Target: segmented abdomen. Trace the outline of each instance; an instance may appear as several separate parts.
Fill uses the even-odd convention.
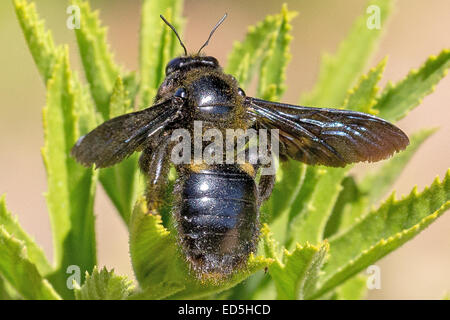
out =
[[[190,172],[182,177],[177,189],[180,193],[181,200],[177,212],[178,229],[181,242],[187,258],[197,273],[201,276],[221,277],[229,274],[237,267],[246,261],[250,253],[254,251],[258,234],[258,225],[257,188],[253,178],[234,165],[225,165],[218,167],[213,167],[197,172]]]

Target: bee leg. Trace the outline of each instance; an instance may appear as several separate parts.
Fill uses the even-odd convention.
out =
[[[146,193],[147,206],[150,214],[156,214],[160,213],[160,210],[164,204],[163,200],[168,186],[168,178],[170,167],[170,138],[164,138],[156,148],[152,149],[148,148],[144,150],[140,158],[139,163],[141,169],[148,177]]]
[[[276,176],[274,166],[274,159],[273,155],[272,155],[269,150],[269,155],[272,161],[268,164],[264,165],[259,164],[258,167],[265,167],[265,173],[267,174],[261,174],[260,177],[258,185],[259,197],[258,196],[259,205],[260,205],[269,198],[273,190],[275,182]],[[267,169],[272,168],[269,170]]]
[[[260,205],[269,198],[273,190],[275,182],[275,179],[276,175],[275,174],[272,174],[268,175],[261,175],[260,178],[258,186],[259,195],[258,199],[259,205]]]

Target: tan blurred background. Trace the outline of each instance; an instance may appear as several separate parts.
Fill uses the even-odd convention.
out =
[[[41,125],[41,110],[45,103],[45,89],[27,48],[13,9],[11,1],[0,1],[0,102],[0,194],[6,193],[8,208],[19,216],[20,223],[37,239],[51,259],[52,255],[51,233],[43,194],[46,189],[45,172],[40,152],[43,142],[43,133]],[[445,291],[450,291],[450,214],[447,213],[415,239],[377,263],[381,268],[382,289],[370,291],[368,297],[374,299],[441,299]],[[301,13],[293,22],[292,60],[288,72],[288,89],[283,100],[289,103],[298,103],[299,93],[311,89],[317,77],[321,52],[334,52],[340,40],[344,38],[354,19],[365,10],[365,0],[328,0],[314,1],[287,1],[289,9]],[[389,58],[382,86],[389,80],[400,80],[412,68],[416,68],[431,54],[437,54],[444,47],[450,47],[450,0],[398,0],[387,31],[370,65],[374,65],[388,54]],[[407,193],[416,182],[420,190],[438,175],[443,176],[450,163],[450,75],[436,86],[435,93],[424,99],[423,103],[398,125],[409,134],[421,128],[439,126],[440,130],[426,142],[404,171],[395,185],[399,195]],[[279,13],[281,2],[272,0],[261,1],[187,0],[185,4],[185,15],[188,19],[184,37],[187,47],[193,50],[204,42],[211,27],[226,11],[230,15],[205,52],[217,57],[223,65],[234,41],[243,39],[247,26],[260,20],[267,14]],[[140,1],[91,0],[92,7],[101,9],[101,19],[109,28],[108,38],[118,62],[133,70],[138,69],[137,56]],[[124,226],[99,186],[96,206],[99,265],[115,268],[116,272],[133,276],[129,261],[127,233]],[[81,71],[73,32],[66,28],[66,1],[36,0],[38,11],[52,31],[57,43],[70,43],[72,67]]]

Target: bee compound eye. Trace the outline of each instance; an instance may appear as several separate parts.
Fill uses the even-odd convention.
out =
[[[178,88],[175,93],[174,96],[174,97],[184,99],[188,98],[187,97],[187,92],[185,88]]]
[[[244,97],[246,96],[246,95],[243,89],[242,88],[238,88],[238,94]]]

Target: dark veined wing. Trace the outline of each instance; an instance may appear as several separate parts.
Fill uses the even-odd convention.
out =
[[[170,99],[141,111],[125,114],[112,119],[105,122],[84,136],[80,138],[72,149],[71,153],[77,161],[86,166],[96,165],[96,167],[103,168],[113,165],[123,160],[135,151],[151,136],[165,127],[176,118],[178,107],[174,105]]]
[[[254,116],[258,125],[263,128],[272,129],[279,129],[280,151],[280,156],[287,156],[299,161],[309,164],[316,164],[337,167],[342,167],[350,163],[365,161],[373,162],[388,158],[395,152],[405,149],[409,143],[409,139],[404,132],[392,124],[382,119],[368,114],[351,111],[334,109],[305,107],[271,102],[254,98],[246,97],[247,112]]]

